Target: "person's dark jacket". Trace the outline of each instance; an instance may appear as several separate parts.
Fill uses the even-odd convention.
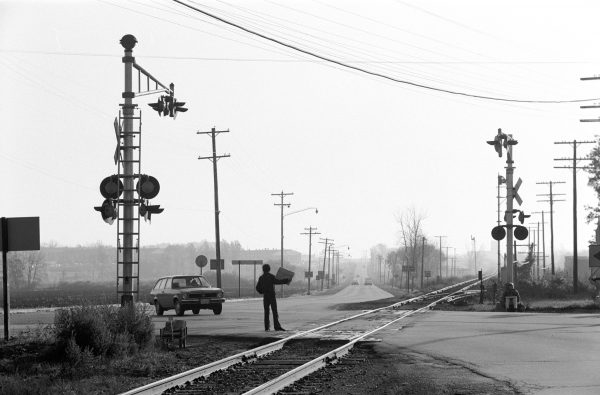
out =
[[[288,280],[278,280],[273,274],[269,273],[265,273],[260,276],[258,282],[256,286],[257,291],[262,294],[266,296],[271,296],[275,295],[275,290],[274,285],[283,284],[288,284]]]

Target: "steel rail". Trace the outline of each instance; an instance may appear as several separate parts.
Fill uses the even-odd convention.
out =
[[[357,336],[349,342],[332,351],[326,353],[272,380],[244,393],[243,395],[254,395],[271,394],[282,390],[297,381],[326,366],[335,363],[342,357],[348,353],[358,341],[362,340],[387,327],[405,318],[423,311],[427,311],[437,304],[450,298],[457,293],[463,292],[469,288],[477,284],[477,279],[475,282],[427,305],[418,309],[406,311],[401,316],[374,329]],[[490,276],[485,279],[493,277]]]
[[[231,366],[238,363],[245,363],[262,356],[281,349],[286,342],[327,328],[351,320],[386,309],[393,309],[410,303],[417,302],[424,299],[425,297],[442,293],[452,288],[471,282],[475,283],[479,280],[473,279],[455,284],[421,295],[386,306],[366,311],[308,330],[289,336],[275,342],[271,343],[227,357],[223,359],[165,378],[125,392],[121,395],[151,395],[160,394],[167,389],[184,384],[203,376],[207,376],[216,371],[226,369]]]

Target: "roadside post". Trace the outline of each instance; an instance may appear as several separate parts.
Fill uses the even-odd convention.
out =
[[[480,299],[479,303],[482,304],[483,304],[484,298],[484,287],[483,283],[482,270],[479,270],[478,273],[478,278],[480,281]]]
[[[0,237],[2,253],[3,289],[4,339],[8,342],[10,335],[9,327],[10,325],[10,296],[8,274],[7,253],[10,251],[28,251],[40,249],[40,240],[39,217],[22,217],[8,218],[2,217],[0,220]]]

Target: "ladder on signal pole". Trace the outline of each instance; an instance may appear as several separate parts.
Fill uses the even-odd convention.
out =
[[[141,112],[138,108],[133,110],[132,115],[124,115],[123,110],[119,111],[119,125],[123,125],[122,121],[131,121],[133,125],[130,132],[124,132],[125,127],[120,129],[117,159],[118,177],[124,184],[123,195],[118,199],[117,238],[117,295],[119,302],[123,304],[123,295],[131,295],[135,303],[139,298],[139,257],[140,235],[140,218],[139,209],[141,201],[136,186],[140,178],[141,148]]]

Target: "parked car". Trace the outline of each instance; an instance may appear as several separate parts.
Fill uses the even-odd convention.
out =
[[[367,278],[366,280],[365,278],[364,285],[373,285],[373,283],[371,279],[370,278]]]
[[[355,285],[359,285],[359,282],[356,280],[355,280],[350,284]]]
[[[174,309],[178,316],[183,316],[186,310],[191,310],[194,314],[198,314],[201,309],[211,309],[216,316],[222,313],[222,304],[225,302],[223,290],[219,288],[212,287],[208,281],[202,276],[198,275],[175,275],[160,278],[155,284],[150,294],[150,303],[154,305],[157,315],[163,315],[164,311]]]

